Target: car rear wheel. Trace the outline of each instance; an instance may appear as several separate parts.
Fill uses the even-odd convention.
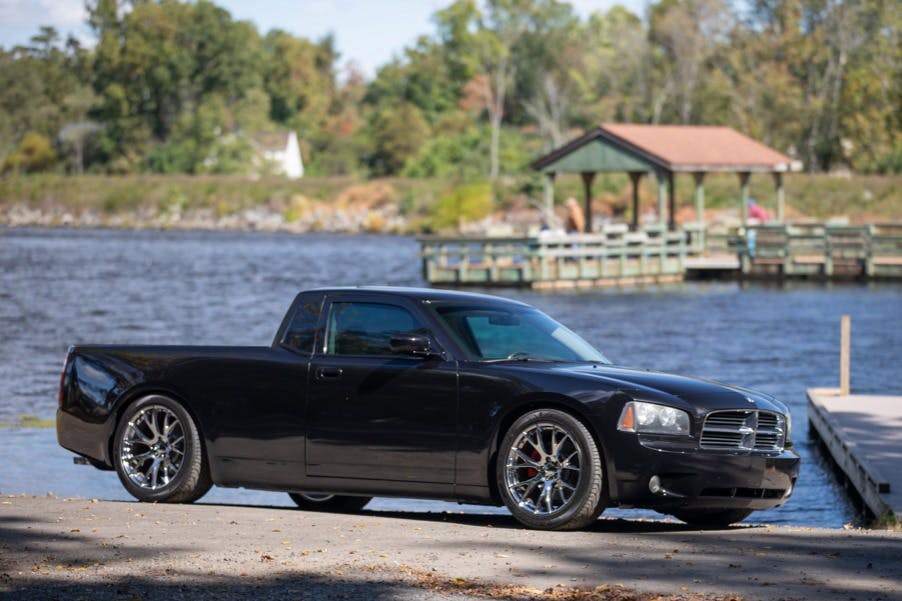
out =
[[[498,490],[504,503],[518,521],[529,527],[547,530],[569,530],[581,528],[596,520],[603,509],[603,495],[604,482],[601,456],[595,441],[585,426],[569,413],[553,409],[543,409],[530,412],[517,419],[504,436],[497,454],[496,473]]]
[[[113,462],[121,482],[129,493],[140,501],[178,503],[190,503],[202,497],[210,488],[212,484],[199,433],[193,419],[179,403],[167,396],[152,395],[143,398],[129,406],[122,415],[114,435]]]
[[[300,493],[288,493],[292,500],[297,504],[300,509],[315,511],[349,512],[355,512],[360,510],[373,498],[365,497],[338,495],[319,493],[302,492]]]
[[[747,509],[716,509],[712,510],[694,509],[686,509],[672,512],[674,516],[690,525],[705,528],[724,528],[741,521],[750,515],[754,511]]]

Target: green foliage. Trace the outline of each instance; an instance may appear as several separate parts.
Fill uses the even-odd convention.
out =
[[[435,205],[432,217],[429,222],[430,229],[437,231],[444,229],[459,227],[462,223],[476,221],[489,215],[492,208],[492,186],[488,183],[475,183],[455,187],[451,192],[441,197]]]
[[[368,161],[374,175],[388,175],[398,173],[409,158],[413,157],[429,137],[429,126],[419,109],[411,103],[405,103],[395,107],[382,108],[375,113],[371,126],[371,133],[373,152]]]
[[[489,152],[489,145],[491,134],[488,127],[469,129],[460,133],[435,137],[425,144],[416,155],[408,160],[403,171],[404,175],[410,177],[426,177],[455,178],[462,181],[478,181],[489,176],[489,168],[486,158]],[[535,144],[512,128],[506,128],[501,131],[499,152],[502,165],[510,169],[510,173],[521,173],[528,169],[527,164],[537,149]]]
[[[449,0],[434,14],[435,31],[419,37],[368,81],[354,70],[340,69],[334,38],[307,40],[280,30],[261,32],[209,0],[91,0],[87,18],[98,42],[89,49],[45,26],[24,46],[0,51],[0,165],[10,169],[64,168],[72,172],[246,173],[261,165],[246,138],[257,131],[297,130],[309,175],[355,174],[453,177],[474,180],[520,172],[531,158],[602,122],[727,124],[803,161],[807,170],[899,173],[902,142],[902,47],[899,43],[902,14],[893,2],[862,0],[829,3],[822,0],[756,1],[739,5],[729,0],[659,0],[649,5],[646,19],[620,6],[582,18],[564,0]],[[44,148],[38,160],[20,154],[27,134],[44,136],[60,160],[49,160]]]
[[[42,171],[51,167],[56,162],[56,154],[49,139],[37,132],[29,132],[22,140],[17,151],[7,157],[4,166],[6,170],[31,172]]]

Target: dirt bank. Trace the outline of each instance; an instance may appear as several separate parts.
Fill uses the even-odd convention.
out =
[[[696,598],[795,599],[902,599],[902,533],[759,526],[700,532],[677,523],[602,519],[587,531],[550,533],[525,530],[507,516],[365,513],[358,515],[320,514],[281,508],[210,505],[180,506],[18,496],[0,498],[0,595],[11,598],[166,599],[194,598],[202,594],[217,598],[296,599],[567,599]]]

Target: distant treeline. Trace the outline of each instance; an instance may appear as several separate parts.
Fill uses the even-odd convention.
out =
[[[396,175],[480,180],[523,171],[530,158],[601,122],[722,124],[732,126],[803,161],[809,171],[848,169],[871,173],[902,172],[902,13],[896,0],[660,0],[639,16],[619,6],[581,19],[570,4],[556,0],[459,0],[434,14],[434,33],[422,36],[368,81],[356,68],[344,64],[330,36],[313,42],[276,29],[265,34],[210,2],[90,0],[89,23],[97,42],[90,48],[45,26],[24,46],[0,50],[0,169],[8,173],[46,171],[113,173],[242,173],[254,168],[251,132],[296,129],[310,175]]]

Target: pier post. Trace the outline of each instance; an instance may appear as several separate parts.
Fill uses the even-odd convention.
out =
[[[671,170],[668,175],[668,200],[669,198],[668,207],[668,227],[670,231],[674,231],[676,228],[676,223],[675,219],[676,213],[675,186],[675,179],[674,174]]]
[[[750,172],[739,172],[738,174],[740,182],[741,194],[740,193],[741,201],[741,224],[743,228],[747,227],[748,221],[749,184]]]
[[[639,185],[643,172],[630,171],[629,174],[632,185],[632,208],[631,225],[630,227],[631,231],[637,231],[639,224]]]
[[[841,320],[841,341],[840,364],[840,394],[846,396],[850,394],[850,331],[851,327],[849,315],[842,315]]]
[[[704,190],[704,180],[705,172],[695,172],[693,174],[695,186],[695,200],[697,219],[699,223],[703,224],[705,220],[704,217],[705,195]]]
[[[665,214],[666,210],[667,184],[668,182],[666,173],[662,171],[656,172],[658,188],[657,201],[658,223],[663,227],[666,223]]]
[[[700,248],[703,252],[706,248],[706,244],[705,235],[706,234],[704,212],[705,201],[704,184],[705,172],[695,172],[693,175],[695,186],[695,205],[698,222],[700,226],[698,233],[699,239],[698,244],[694,244],[695,248]]]
[[[582,172],[581,175],[584,187],[585,221],[586,219],[585,229],[585,233],[593,233],[593,218],[591,202],[592,202],[592,184],[595,176],[595,172]]]
[[[544,203],[546,215],[544,217],[549,220],[554,213],[554,188],[555,172],[549,172],[545,174],[544,181]],[[553,227],[553,223],[549,223],[548,226]]]
[[[784,222],[785,214],[785,192],[783,182],[783,172],[774,172],[773,174],[776,191],[776,216],[777,222],[782,224]]]

